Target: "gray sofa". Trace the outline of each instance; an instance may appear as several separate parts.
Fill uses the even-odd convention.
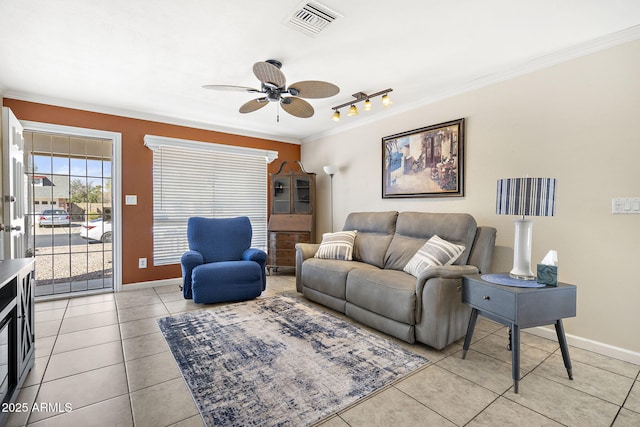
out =
[[[461,275],[489,272],[495,241],[496,229],[491,227],[478,227],[473,217],[467,214],[404,212],[352,212],[347,218],[343,230],[357,230],[352,261],[313,258],[319,245],[302,243],[296,244],[296,287],[306,298],[331,308],[369,326],[410,343],[420,342],[440,350],[465,335],[471,309],[460,302]],[[465,250],[453,265],[428,268],[416,277],[403,271],[404,267],[423,244],[435,234],[447,241],[465,245]]]

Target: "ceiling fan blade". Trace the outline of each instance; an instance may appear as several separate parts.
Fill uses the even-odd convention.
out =
[[[292,95],[295,95],[304,98],[324,98],[333,96],[339,93],[339,87],[331,83],[322,81],[301,81],[290,85],[288,89]],[[299,93],[293,93],[292,89],[293,89]]]
[[[247,102],[240,107],[239,112],[242,113],[248,113],[256,111],[261,108],[265,106],[269,103],[267,99],[265,98],[259,98]]]
[[[263,83],[270,83],[277,86],[279,88],[284,87],[286,83],[286,79],[284,75],[279,68],[272,64],[267,62],[258,62],[253,65],[253,71],[255,76]]]
[[[281,103],[284,110],[288,113],[294,116],[301,118],[308,118],[314,116],[314,110],[312,106],[306,101],[300,98],[294,97],[287,97],[282,99]]]
[[[258,92],[259,93],[260,91],[256,89],[247,87],[230,85],[203,85],[202,87],[206,89],[221,91],[234,91],[254,93]]]

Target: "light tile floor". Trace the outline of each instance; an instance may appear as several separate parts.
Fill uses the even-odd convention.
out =
[[[18,401],[42,411],[13,412],[8,421],[7,426],[202,426],[201,418],[156,322],[159,317],[204,308],[184,299],[176,285],[36,303],[36,364],[19,394]],[[640,426],[640,366],[570,347],[574,376],[573,382],[567,379],[557,343],[524,332],[522,338],[522,378],[519,395],[512,391],[510,353],[506,348],[508,331],[499,325],[480,318],[467,359],[461,360],[461,340],[439,352],[421,344],[411,345],[395,340],[432,361],[427,367],[345,409],[319,424],[323,427],[365,426],[581,426]],[[273,275],[268,278],[267,290],[262,297],[285,294],[302,298],[295,290],[295,278],[290,275]],[[73,409],[65,413],[65,404]]]

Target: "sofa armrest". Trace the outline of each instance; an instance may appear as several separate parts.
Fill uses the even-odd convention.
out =
[[[434,279],[457,279],[458,286],[461,286],[461,279],[463,275],[470,275],[478,273],[478,268],[471,265],[450,265],[448,266],[431,267],[420,273],[417,279],[416,292],[416,301],[417,305],[416,310],[416,322],[419,322],[422,316],[422,308],[423,295],[425,288],[429,286],[431,281],[436,282]],[[453,291],[458,292],[458,288]]]
[[[420,287],[429,279],[434,277],[451,278],[460,278],[464,275],[478,274],[478,268],[472,265],[449,265],[447,266],[430,267],[419,274],[418,279],[417,292],[421,292]]]
[[[295,245],[296,251],[296,288],[298,292],[302,292],[302,282],[301,271],[304,260],[308,259],[313,257],[319,248],[320,244],[305,243],[298,243]]]
[[[192,271],[195,267],[204,263],[204,257],[199,251],[190,250],[183,253],[181,257],[181,265],[183,284],[183,295],[185,299],[192,299],[191,279],[192,281]]]

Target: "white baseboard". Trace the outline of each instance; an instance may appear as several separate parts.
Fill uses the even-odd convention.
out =
[[[607,356],[638,365],[640,365],[640,353],[603,343],[570,334],[566,334],[566,337],[568,344],[579,348]],[[557,340],[556,330],[545,327],[535,327],[537,328],[526,329],[526,332],[549,339]]]
[[[175,285],[177,286],[182,284],[182,278],[172,278],[170,279],[165,279],[153,281],[132,283],[130,284],[122,284],[122,290],[123,292],[143,289],[164,286]]]

